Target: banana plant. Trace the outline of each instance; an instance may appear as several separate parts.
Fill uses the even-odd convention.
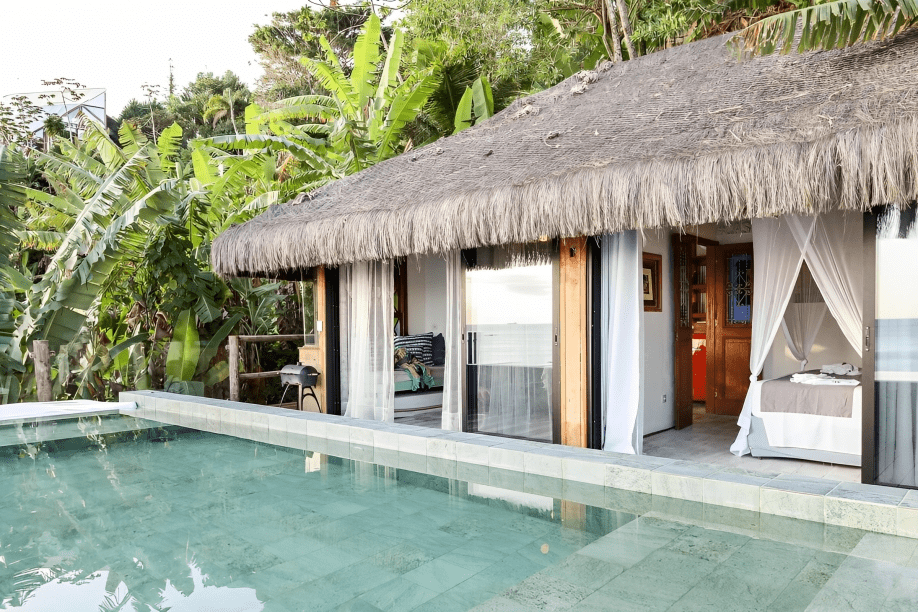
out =
[[[87,326],[94,321],[101,297],[131,274],[143,258],[152,237],[163,224],[173,223],[190,196],[177,156],[181,132],[177,125],[166,130],[156,146],[128,124],[123,125],[117,145],[100,124],[87,120],[84,136],[75,144],[61,140],[58,152],[31,151],[29,160],[21,152],[0,152],[0,209],[32,215],[28,229],[17,223],[4,224],[0,249],[12,239],[19,249],[36,245],[50,250],[46,265],[37,275],[25,265],[7,265],[8,256],[0,260],[0,300],[5,300],[0,322],[0,356],[0,387],[7,390],[2,399],[10,402],[20,394],[8,376],[12,371],[22,379],[27,349],[35,339],[49,340],[53,351],[82,361],[83,370],[78,375],[80,390],[91,384],[91,375],[109,367],[118,354],[109,344],[86,335]],[[46,191],[32,188],[23,176],[23,168],[32,164],[50,188]],[[198,310],[216,318],[220,313],[219,306],[201,297]]]
[[[471,85],[467,87],[458,105],[454,124],[456,133],[466,128],[484,121],[494,115],[494,104],[492,88],[484,75],[477,78]]]
[[[817,3],[763,19],[739,31],[731,40],[736,51],[742,55],[768,55],[776,52],[783,53],[842,48],[869,41],[886,39],[906,30],[918,28],[918,0],[838,0],[830,2]]]
[[[15,321],[18,312],[22,310],[23,306],[17,295],[15,284],[22,275],[8,263],[18,247],[19,242],[16,234],[23,227],[13,208],[19,204],[22,194],[19,184],[27,178],[29,173],[26,161],[22,156],[5,146],[0,146],[0,403],[8,403],[11,398],[18,398],[20,385],[19,376],[25,373],[20,346],[15,339],[16,326]]]
[[[437,66],[421,66],[411,59],[416,53],[406,48],[405,34],[395,28],[383,54],[382,28],[378,17],[371,15],[358,36],[347,72],[327,39],[320,38],[319,43],[325,54],[325,59],[301,58],[301,62],[329,94],[292,97],[276,103],[273,109],[264,110],[252,104],[246,111],[246,138],[209,139],[208,144],[227,150],[237,148],[262,152],[283,150],[301,166],[299,191],[312,189],[324,183],[355,172],[401,153],[411,145],[406,128],[424,109],[439,84],[441,76]]]
[[[183,394],[203,396],[205,387],[217,384],[229,377],[229,364],[225,361],[221,361],[216,364],[212,363],[220,347],[241,319],[243,315],[236,314],[223,323],[218,330],[203,347],[197,327],[197,319],[192,311],[188,310],[181,313],[175,326],[172,340],[169,345],[166,364],[166,390]]]

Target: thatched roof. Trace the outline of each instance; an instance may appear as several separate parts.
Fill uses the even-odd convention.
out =
[[[890,40],[837,51],[771,56],[737,62],[722,37],[685,45],[573,77],[552,88],[521,100],[483,124],[398,157],[299,197],[219,236],[212,248],[214,268],[223,275],[267,275],[309,267],[533,240],[540,236],[569,237],[640,228],[687,225],[788,213],[810,213],[831,208],[862,209],[885,203],[905,203],[918,198],[918,33],[907,33]]]

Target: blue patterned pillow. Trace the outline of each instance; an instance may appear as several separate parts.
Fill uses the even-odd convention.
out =
[[[394,339],[394,347],[396,350],[400,348],[405,348],[409,354],[413,355],[426,365],[433,366],[433,335],[430,331],[429,333],[406,336],[396,336]]]

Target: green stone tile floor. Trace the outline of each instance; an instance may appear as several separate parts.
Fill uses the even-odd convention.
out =
[[[566,501],[528,489],[512,490],[489,485],[476,484],[190,430],[137,430],[76,440],[0,447],[0,609],[40,611],[310,611],[603,611],[901,611],[918,609],[918,541],[726,509],[715,524],[694,505],[671,500],[663,504],[639,494],[591,496],[615,507],[605,508]]]

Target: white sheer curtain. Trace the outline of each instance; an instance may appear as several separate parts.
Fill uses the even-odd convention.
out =
[[[394,416],[394,354],[393,317],[394,272],[392,260],[355,263],[341,268],[346,271],[340,278],[346,279],[347,305],[347,400],[345,416],[381,421],[393,422]]]
[[[863,240],[863,216],[859,213],[836,211],[817,216],[811,239],[805,239],[814,221],[814,217],[787,216],[787,220],[801,249],[806,244],[805,260],[826,303],[829,311],[836,320],[846,338],[860,356],[861,351],[863,276],[862,264]]]
[[[445,430],[461,431],[462,427],[461,421],[462,399],[461,395],[462,383],[462,312],[464,305],[462,298],[462,279],[461,252],[457,249],[446,254],[446,324],[444,332],[446,347],[442,416],[441,428]]]
[[[750,361],[750,384],[738,422],[740,432],[730,451],[739,456],[749,452],[747,440],[751,418],[751,407],[754,394],[759,391],[758,378],[782,321],[803,261],[803,253],[785,217],[752,219],[754,282],[752,310],[752,323]],[[808,238],[812,230],[812,223],[804,236]]]
[[[800,362],[800,371],[805,370],[810,352],[812,348],[827,311],[827,307],[811,274],[805,264],[801,269],[789,304],[782,320],[782,329],[789,348],[794,357]]]
[[[786,217],[752,219],[754,282],[752,320],[752,334],[750,359],[751,381],[756,380],[761,372],[775,337],[780,327],[803,262],[802,245],[798,245],[795,235],[791,230]],[[804,228],[806,239],[812,232],[812,219],[809,228]]]
[[[643,399],[641,391],[643,380],[643,315],[642,242],[636,230],[602,236],[601,261],[601,331],[603,450],[634,454],[642,453],[643,423]]]
[[[346,414],[349,396],[349,378],[350,358],[349,354],[350,336],[350,292],[352,272],[352,266],[348,265],[339,266],[339,338],[340,348],[339,359],[340,379],[341,413]]]

